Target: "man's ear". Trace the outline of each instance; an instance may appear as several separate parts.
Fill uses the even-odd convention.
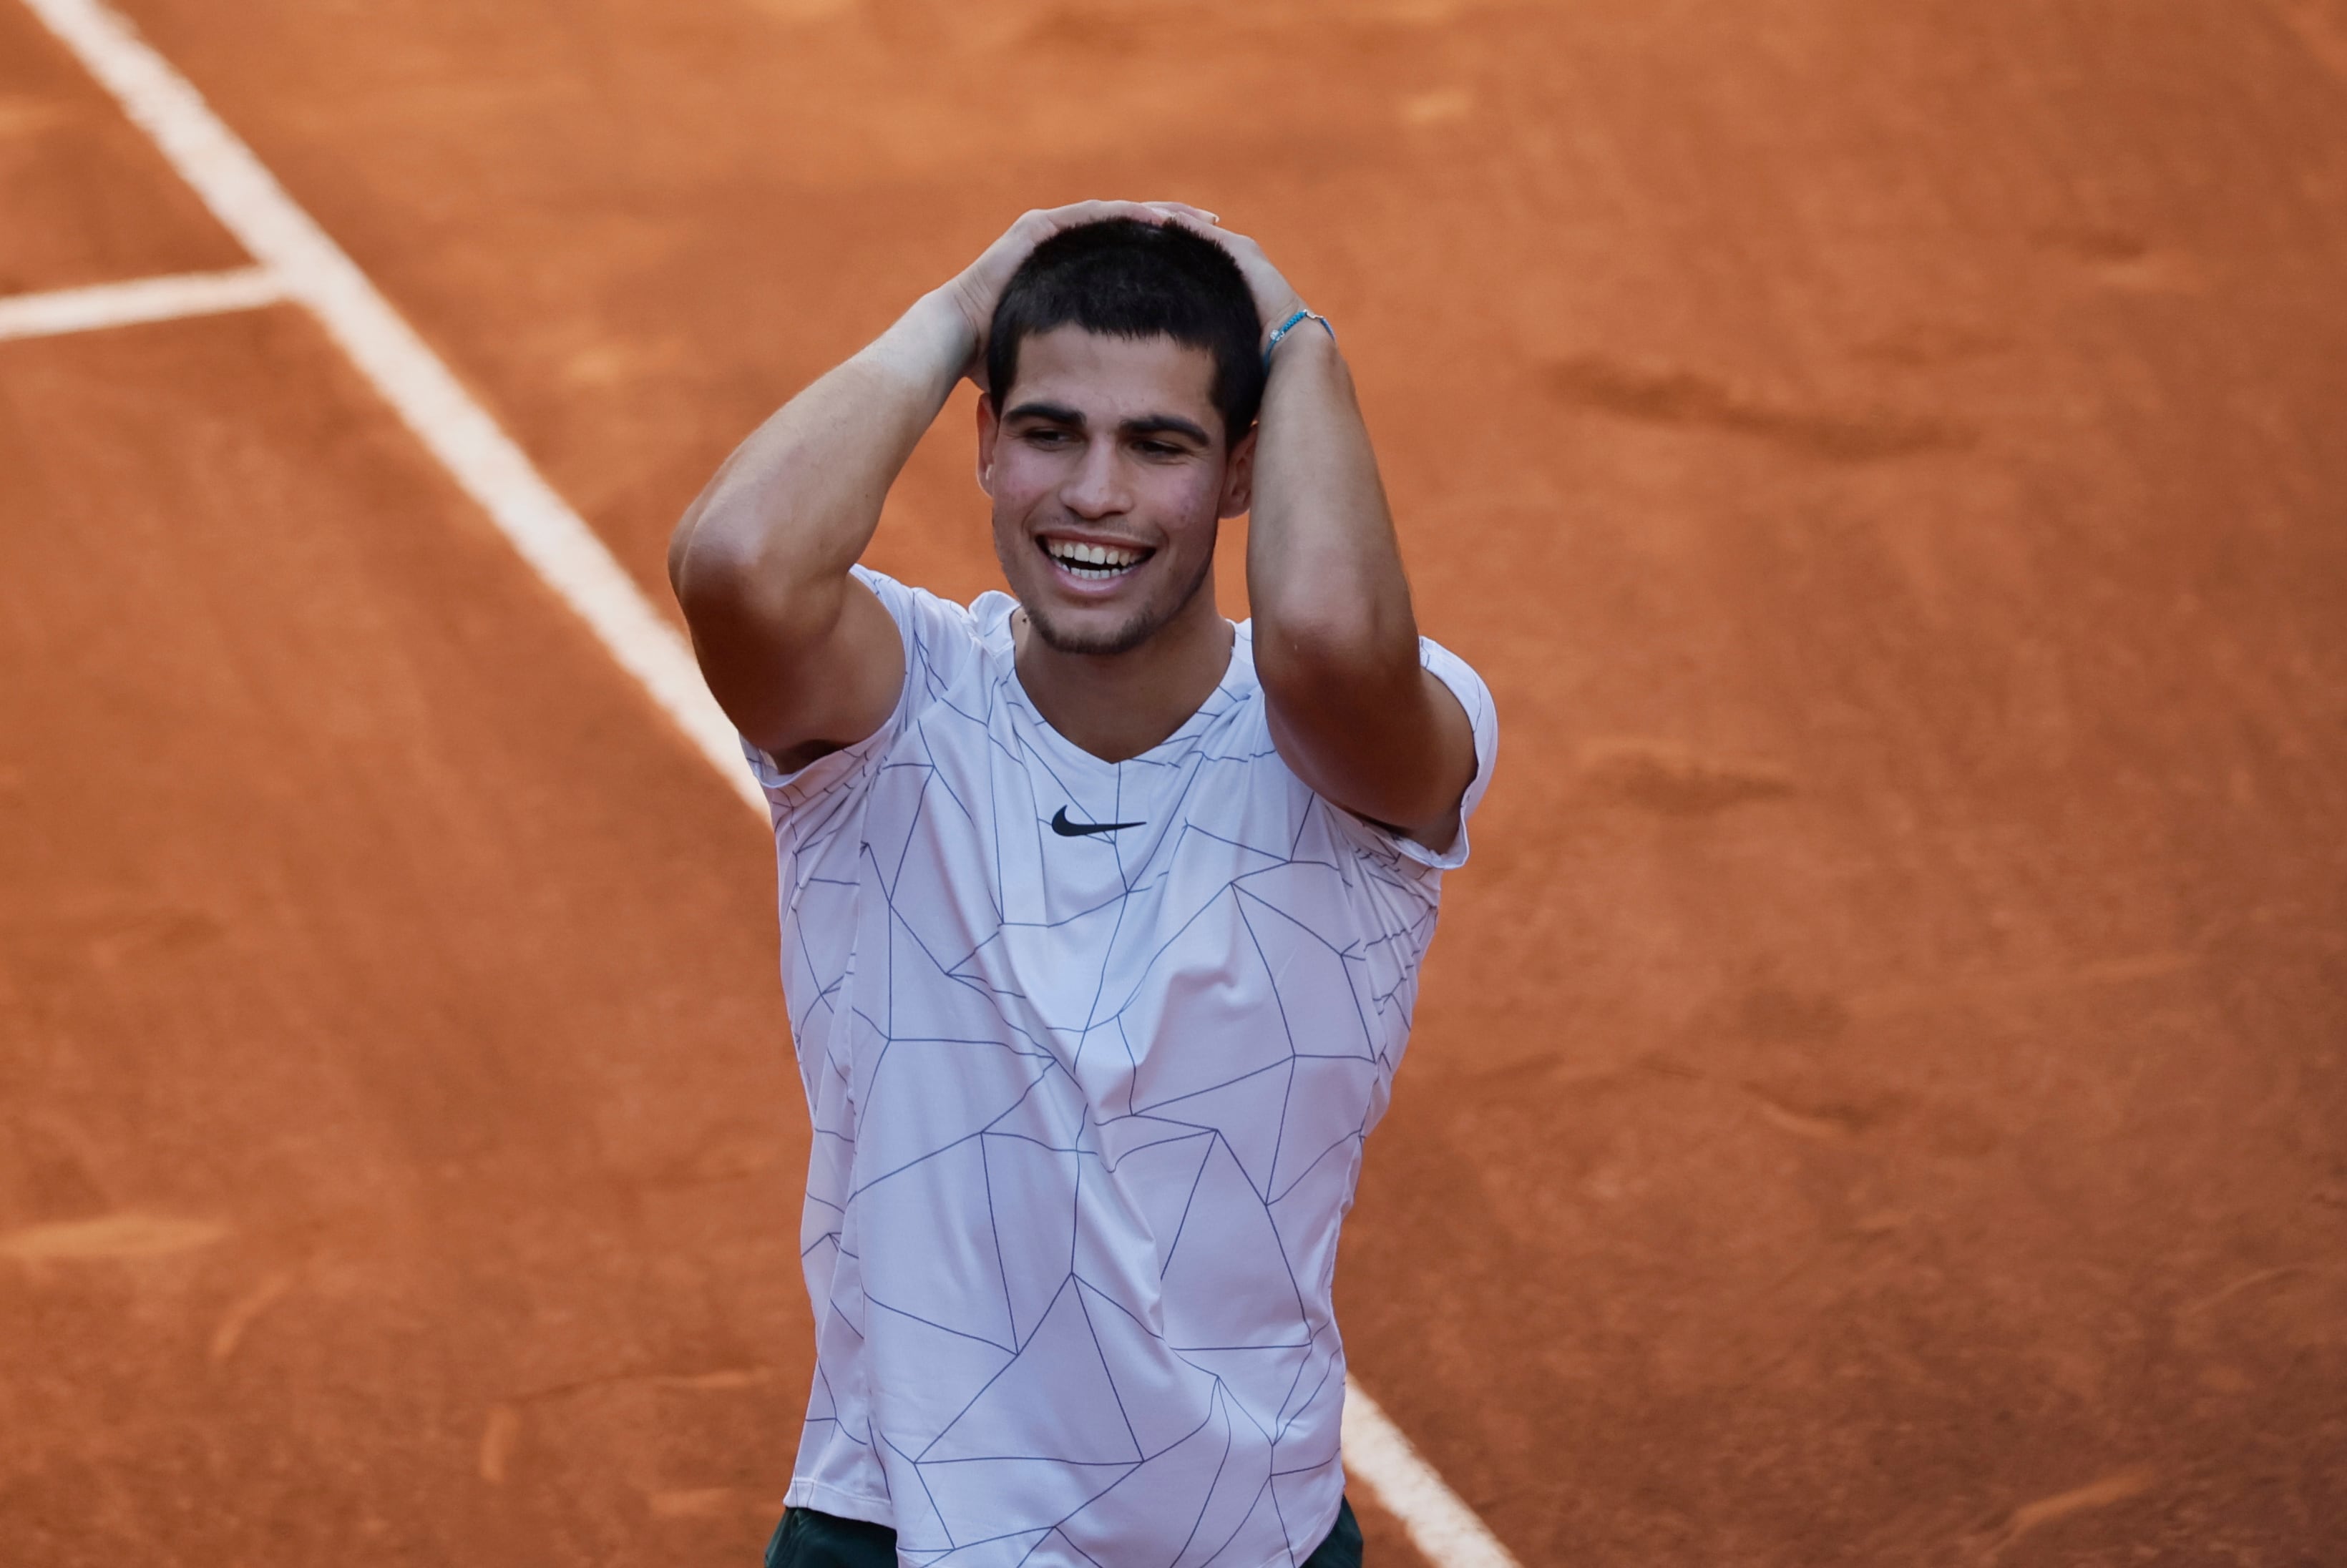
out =
[[[1218,517],[1225,519],[1234,518],[1249,512],[1252,502],[1253,469],[1259,425],[1251,427],[1231,450],[1225,461],[1223,490],[1218,507]]]
[[[977,479],[981,492],[991,497],[990,475],[999,428],[999,422],[990,393],[981,392],[976,403],[978,442]]]

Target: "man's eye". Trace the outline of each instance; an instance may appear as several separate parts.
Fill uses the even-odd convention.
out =
[[[1145,441],[1137,443],[1138,448],[1143,454],[1158,457],[1180,455],[1183,449],[1169,443]]]
[[[1053,445],[1064,443],[1068,438],[1067,433],[1048,427],[1040,427],[1027,432],[1026,438],[1030,443],[1041,445]]]

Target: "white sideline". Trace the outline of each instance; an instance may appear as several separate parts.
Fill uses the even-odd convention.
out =
[[[1519,1568],[1518,1563],[1470,1506],[1453,1492],[1371,1398],[1348,1375],[1341,1424],[1341,1442],[1347,1468],[1403,1525],[1413,1544],[1434,1568]]]
[[[684,639],[656,612],[600,539],[540,475],[526,455],[334,241],[323,232],[184,77],[101,0],[24,0],[153,139],[185,179],[290,298],[308,307],[424,444],[742,798],[765,817],[765,802],[743,763],[735,732],[708,693]],[[1519,1568],[1512,1557],[1349,1376],[1341,1432],[1350,1471],[1403,1525],[1434,1568]]]
[[[230,270],[163,276],[0,298],[0,341],[67,333],[265,307],[288,299],[285,284],[267,267],[249,267]]]

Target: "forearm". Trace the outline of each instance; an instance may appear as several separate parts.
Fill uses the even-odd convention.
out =
[[[825,621],[835,611],[849,569],[869,542],[889,488],[938,412],[972,351],[974,338],[966,318],[941,291],[925,297],[871,344],[801,392],[741,444],[688,510],[672,536],[669,560],[671,581],[690,616],[698,604],[754,596],[770,622]]]
[[[1332,339],[1316,323],[1307,323],[1278,346],[1259,419],[1246,575],[1259,658],[1271,664],[1271,676],[1373,693],[1381,686],[1416,679],[1417,631],[1403,567],[1374,455],[1348,371]]]

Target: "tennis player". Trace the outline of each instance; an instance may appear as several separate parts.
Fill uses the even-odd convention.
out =
[[[801,1237],[818,1330],[816,1371],[782,1522],[766,1554],[774,1568],[953,1564],[953,1568],[1348,1568],[1362,1560],[1338,1452],[1346,1366],[1330,1300],[1339,1227],[1402,1052],[1445,872],[1467,857],[1466,820],[1491,774],[1497,733],[1490,694],[1467,665],[1419,635],[1369,442],[1336,337],[1251,242],[1181,204],[1094,202],[1025,215],[964,272],[794,399],[736,450],[678,525],[669,566],[702,668],[770,801],[780,869],[784,989],[815,1134]],[[978,382],[979,470],[1009,593],[957,605],[857,565],[900,468],[962,375]],[[1250,513],[1247,624],[1220,614],[1211,571],[1219,520]]]

